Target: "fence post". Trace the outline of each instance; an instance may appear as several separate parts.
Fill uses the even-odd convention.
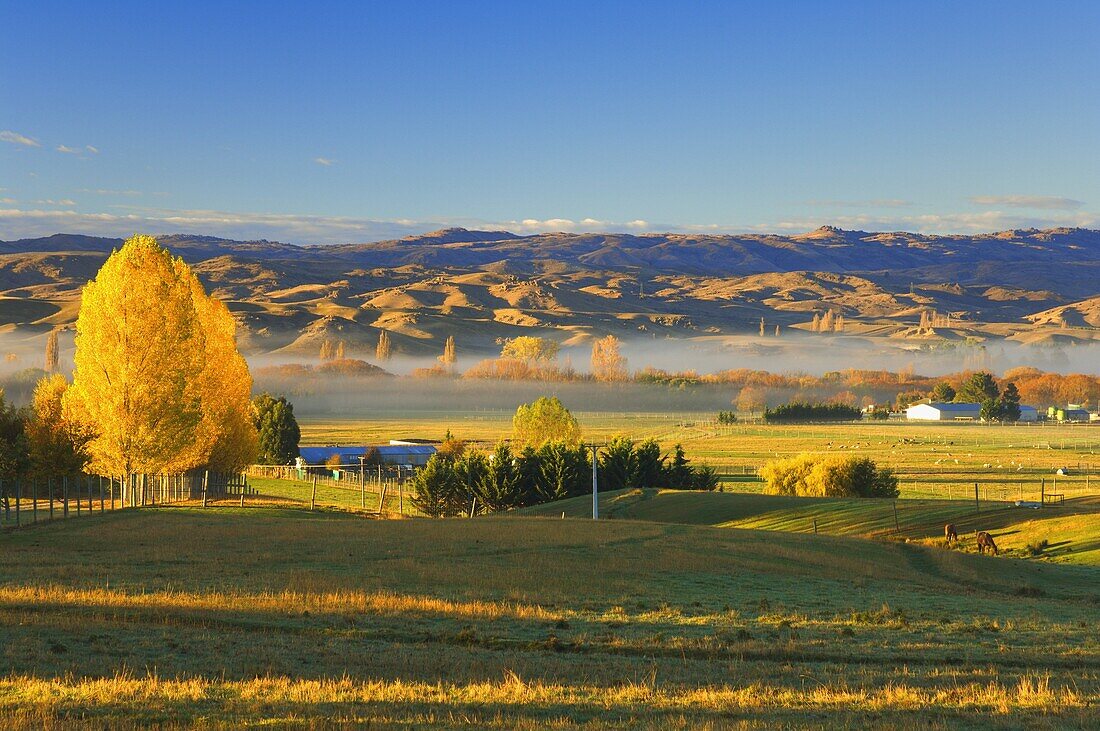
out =
[[[310,509],[312,512],[315,508],[317,485],[318,475],[314,474],[313,478],[311,500],[311,505]]]
[[[207,508],[207,495],[209,474],[209,470],[205,470],[202,483],[202,507]]]
[[[16,524],[19,528],[21,524],[21,483],[17,482],[16,485],[16,499],[15,503],[16,507]]]
[[[975,504],[976,512],[980,512],[979,493],[979,488],[978,483],[974,483]]]
[[[814,518],[813,519],[813,528],[814,534],[818,534],[818,529],[816,517]]]
[[[67,477],[63,476],[62,481],[62,486],[63,518],[68,518],[68,506]]]
[[[82,512],[82,504],[81,497],[79,493],[81,481],[78,478],[75,482],[75,498],[77,513],[78,516],[80,516]]]
[[[98,483],[99,489],[100,509],[102,514],[104,511],[104,506],[105,502],[104,497],[103,480],[102,476],[97,476]]]
[[[897,504],[896,499],[893,503],[893,513],[895,525],[895,532],[900,534],[900,529],[898,517]]]
[[[37,478],[32,479],[32,510],[33,522],[37,524],[37,505],[38,501],[37,484]]]

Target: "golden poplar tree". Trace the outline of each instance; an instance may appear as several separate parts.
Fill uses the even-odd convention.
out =
[[[48,335],[45,352],[44,370],[48,373],[52,373],[58,371],[59,359],[59,352],[58,335],[56,330],[52,330]]]
[[[235,471],[255,462],[258,455],[258,435],[251,417],[251,400],[252,380],[247,363],[236,347],[236,323],[225,304],[207,295],[197,277],[188,271],[197,319],[205,338],[205,355],[200,382],[202,417],[196,436],[194,460],[215,471]]]
[[[125,476],[137,473],[186,470],[200,464],[192,447],[202,416],[201,380],[205,342],[196,314],[186,264],[174,258],[151,237],[138,235],[131,238],[108,258],[94,280],[84,287],[77,323],[74,381],[63,399],[65,418],[92,428],[96,434],[87,444],[91,469],[100,474]]]
[[[392,356],[391,342],[388,334],[386,330],[382,330],[379,335],[378,342],[376,348],[376,359],[380,362],[385,362],[390,360]]]
[[[346,345],[345,341],[341,340],[337,344],[335,349],[334,358],[336,360],[341,360],[345,359],[346,355]]]
[[[62,399],[62,418],[70,424],[80,424],[92,434],[86,448],[92,470],[100,474],[126,476],[137,473],[175,472],[202,466],[217,470],[235,470],[255,460],[258,447],[255,428],[251,420],[251,376],[235,342],[236,324],[224,304],[209,297],[188,266],[147,236],[134,236],[110,256],[94,280],[85,287],[78,317],[74,381]]]

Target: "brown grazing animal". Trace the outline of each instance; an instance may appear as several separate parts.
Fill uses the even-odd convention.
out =
[[[991,549],[995,556],[998,555],[998,549],[991,535],[987,532],[981,531],[976,534],[977,546],[980,554],[984,554],[984,550],[987,548]]]
[[[950,545],[952,541],[958,542],[958,536],[956,528],[954,524],[949,523],[945,525],[945,539],[947,544]]]

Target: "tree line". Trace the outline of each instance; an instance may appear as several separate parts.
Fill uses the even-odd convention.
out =
[[[772,423],[847,421],[857,420],[862,417],[862,412],[857,408],[843,404],[835,403],[815,403],[793,402],[770,408],[765,408],[763,414],[764,422]]]
[[[562,441],[548,441],[537,447],[529,444],[518,450],[503,441],[492,452],[472,451],[453,447],[440,450],[415,477],[413,503],[423,514],[434,517],[448,517],[509,510],[591,493],[592,464],[589,447]],[[681,445],[677,445],[671,458],[661,452],[660,446],[652,439],[639,443],[625,437],[618,437],[600,451],[597,464],[600,490],[614,490],[653,487],[676,489],[712,490],[717,487],[717,476],[711,467],[691,465]]]

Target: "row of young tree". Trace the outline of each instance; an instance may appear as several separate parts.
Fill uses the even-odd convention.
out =
[[[412,502],[423,514],[434,517],[450,517],[508,510],[590,493],[592,486],[591,450],[583,444],[571,444],[565,441],[550,441],[536,447],[529,445],[517,451],[503,441],[491,452],[455,450],[442,450],[431,458],[414,480],[415,494]],[[654,440],[638,443],[622,436],[613,440],[598,453],[598,483],[601,490],[659,487],[678,489],[713,490],[717,485],[717,477],[712,467],[691,465],[679,444],[670,459]]]
[[[837,403],[815,403],[794,402],[770,408],[765,408],[763,414],[764,421],[768,423],[849,421],[861,419],[862,414],[861,410],[855,407]]]

